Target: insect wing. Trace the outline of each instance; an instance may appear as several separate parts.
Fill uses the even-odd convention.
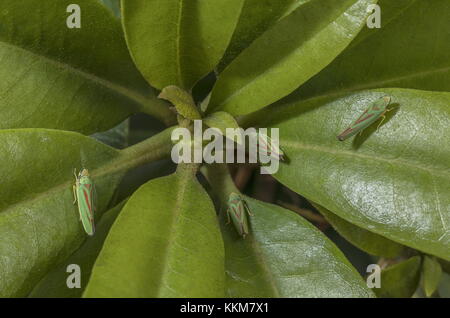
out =
[[[88,235],[93,235],[95,231],[94,222],[94,197],[95,191],[94,187],[92,183],[85,183],[77,185],[77,195],[78,207],[81,221],[84,229]]]
[[[390,102],[391,98],[386,96],[380,99],[379,99],[370,105],[358,119],[354,121],[351,125],[338,136],[338,140],[343,141],[356,134],[366,128],[372,124],[377,120],[385,113],[386,109]]]
[[[268,154],[273,158],[277,160],[284,160],[284,154],[280,147],[279,148],[279,144],[274,142],[270,137],[264,134],[260,133],[258,135],[258,139],[259,147],[261,147],[264,151],[264,152]]]
[[[248,234],[248,222],[245,207],[243,202],[242,199],[233,199],[229,204],[229,208],[228,212],[235,227],[239,234],[240,235],[246,237],[244,236]]]

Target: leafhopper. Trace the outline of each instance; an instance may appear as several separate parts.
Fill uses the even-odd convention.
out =
[[[284,153],[277,143],[276,143],[268,136],[264,134],[259,133],[258,135],[258,139],[259,147],[260,147],[273,158],[279,161],[284,161]]]
[[[238,233],[244,238],[249,233],[249,229],[247,215],[253,216],[252,215],[245,201],[239,194],[233,192],[229,195],[228,204],[227,214],[228,220],[228,225],[231,219]]]
[[[75,168],[74,173],[76,180],[74,187],[73,185],[74,201],[75,205],[78,201],[78,206],[79,216],[82,223],[84,229],[86,233],[90,236],[94,235],[95,230],[94,219],[96,193],[94,184],[91,178],[87,169],[82,169],[77,176]]]
[[[388,107],[391,101],[391,96],[384,96],[374,102],[366,109],[362,115],[337,137],[339,141],[343,141],[347,139],[368,127],[380,118],[383,118],[378,127],[380,126],[383,121],[385,117],[385,113],[389,111]]]
[[[279,161],[284,161],[284,156],[285,156],[283,151],[280,147],[278,143],[273,140],[267,135],[261,132],[250,133],[250,137],[255,138],[257,142],[260,149],[270,156],[270,157]]]

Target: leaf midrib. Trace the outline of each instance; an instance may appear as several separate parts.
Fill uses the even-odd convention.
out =
[[[331,98],[342,95],[364,90],[387,88],[399,88],[395,87],[385,86],[391,83],[395,83],[396,81],[412,79],[416,77],[424,76],[442,72],[450,71],[450,66],[444,66],[425,71],[411,72],[408,74],[387,79],[369,82],[363,85],[354,85],[342,90],[331,90],[325,93],[311,96],[301,101],[304,102],[312,100],[318,98]],[[408,87],[404,87],[402,88],[408,89]]]
[[[181,64],[181,29],[183,10],[183,1],[185,0],[179,0],[178,5],[178,12],[177,21],[176,28],[177,26],[176,43],[176,56],[175,61],[176,59],[177,75],[178,79],[181,86],[184,87],[184,83],[182,75]]]
[[[312,36],[304,41],[302,45],[294,50],[289,55],[274,63],[273,67],[266,69],[252,80],[244,85],[227,97],[221,102],[219,104],[215,105],[215,109],[223,108],[223,106],[229,104],[229,102],[239,97],[243,93],[247,91],[252,89],[252,86],[257,85],[260,78],[270,73],[280,65],[285,64],[287,59],[288,59],[295,55],[300,49],[304,47],[308,44],[316,40],[317,36],[318,35],[328,31],[329,27],[335,23],[347,13],[348,7],[340,14],[333,19],[332,19],[319,30]],[[300,10],[300,9],[305,3],[304,3],[293,11]],[[304,82],[298,86],[302,86],[305,82]],[[263,36],[259,37],[263,39]],[[250,45],[253,45],[255,41]]]
[[[184,175],[179,176],[175,175],[177,185],[178,185],[176,193],[176,199],[174,203],[174,208],[173,210],[171,223],[166,245],[164,250],[165,252],[162,258],[162,273],[161,273],[156,297],[161,297],[161,293],[163,289],[163,285],[170,289],[174,290],[177,294],[177,291],[173,289],[168,285],[166,281],[166,277],[168,274],[169,264],[171,257],[171,252],[172,247],[175,242],[176,234],[176,222],[178,218],[182,212],[182,203],[185,196],[186,189],[190,179],[188,176]]]
[[[276,298],[280,297],[279,289],[277,285],[275,277],[271,274],[271,272],[267,263],[267,260],[262,249],[253,234],[248,239],[250,240],[250,244],[252,247],[252,251],[255,258],[257,262],[260,265],[264,275],[269,283],[273,293]]]
[[[444,174],[448,178],[450,178],[450,171],[441,170],[429,168],[414,163],[403,159],[391,159],[377,156],[373,156],[366,154],[359,153],[342,150],[337,150],[330,148],[309,144],[302,143],[298,141],[286,140],[281,141],[282,145],[288,148],[290,147],[299,150],[308,150],[327,153],[329,154],[345,156],[354,158],[355,157],[359,158],[373,161],[377,161],[389,163],[395,165],[395,164],[425,171],[435,176],[441,176]]]
[[[272,297],[282,297],[279,291],[277,284],[277,278],[279,279],[286,278],[303,277],[312,273],[324,273],[324,270],[309,270],[298,274],[288,275],[274,275],[270,269],[270,266],[263,251],[263,246],[269,246],[275,244],[291,244],[295,245],[299,244],[295,241],[269,241],[264,243],[258,242],[252,233],[248,238],[252,247],[251,251],[262,270],[263,274],[270,285],[272,289],[274,296]],[[342,265],[351,272],[352,270],[351,264],[345,261]],[[336,274],[340,274],[337,272],[330,269],[329,273]],[[258,202],[253,200],[255,205],[259,205]],[[339,256],[345,258],[344,253]],[[324,248],[328,252],[330,252],[328,248]],[[345,281],[344,277],[342,280]]]
[[[126,87],[107,80],[96,75],[92,73],[89,73],[81,69],[78,69],[71,65],[51,58],[45,55],[34,52],[20,46],[4,41],[0,41],[0,45],[1,44],[14,50],[19,50],[24,52],[38,59],[40,59],[45,63],[53,65],[57,68],[63,69],[71,73],[76,74],[85,79],[89,81],[97,84],[124,96],[142,106],[146,104],[148,99],[143,95]]]
[[[60,183],[34,196],[28,198],[24,200],[19,201],[10,205],[4,209],[0,210],[0,214],[5,213],[14,212],[15,208],[19,206],[26,205],[30,205],[34,202],[40,201],[41,199],[54,193],[68,189],[70,185],[74,184],[74,181],[65,181],[67,182]],[[95,169],[89,170],[92,172],[92,176],[100,177],[109,173],[114,172],[121,171],[122,167],[118,161],[113,159],[104,166]],[[112,169],[108,169],[103,172],[99,174],[94,173],[99,170],[107,168],[108,167],[112,167]]]

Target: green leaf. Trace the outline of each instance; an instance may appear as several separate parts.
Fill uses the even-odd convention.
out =
[[[449,192],[450,176],[450,145],[442,141],[450,139],[450,93],[421,91],[404,89],[384,89],[356,93],[337,98],[317,98],[302,102],[294,102],[283,105],[274,105],[246,119],[245,125],[252,126],[256,123],[263,127],[278,127],[280,131],[280,144],[291,162],[281,165],[275,177],[288,187],[353,224],[397,242],[449,260],[450,236]],[[338,142],[336,136],[366,109],[369,103],[385,95],[391,95],[394,110],[387,114],[387,119],[377,132],[377,123],[365,130],[362,135],[344,142]]]
[[[125,202],[123,202],[104,213],[99,221],[96,225],[96,231],[94,236],[86,240],[77,251],[76,251],[60,265],[54,269],[43,278],[30,294],[29,297],[45,298],[58,298],[81,297],[83,291],[89,279],[93,265],[102,247],[110,228],[121,210]],[[76,264],[80,266],[81,276],[81,288],[68,288],[66,282],[70,274],[67,271],[67,266],[71,264]]]
[[[427,297],[431,297],[434,292],[438,289],[439,285],[442,275],[442,269],[440,263],[433,257],[425,256],[423,264],[423,285],[425,293]]]
[[[364,229],[349,222],[317,204],[313,203],[313,205],[326,219],[339,234],[351,243],[362,250],[372,255],[390,258],[395,258],[404,252],[405,248],[404,246],[372,232]]]
[[[176,174],[150,181],[135,192],[127,203],[113,226],[101,252],[94,266],[91,278],[83,297],[224,297],[224,254],[223,245],[213,205],[207,194],[192,174],[181,173],[178,169]]]
[[[228,128],[237,129],[240,127],[239,126],[237,122],[234,117],[229,114],[225,112],[215,112],[203,119],[204,124],[211,128],[215,129],[221,133],[223,135],[227,134],[226,133],[226,129]],[[241,135],[238,134],[236,135],[237,139],[237,143],[241,143],[242,142]]]
[[[144,163],[160,159],[169,154],[171,149],[170,134],[173,129],[168,129],[156,136],[132,147],[119,151],[90,138],[76,133],[42,129],[0,130],[0,151],[4,161],[0,168],[0,198],[0,237],[0,297],[17,296],[26,296],[35,285],[47,272],[74,252],[82,243],[86,236],[80,222],[77,206],[73,204],[74,169],[88,168],[95,185],[98,197],[96,217],[100,216],[108,207],[111,198],[123,174],[129,169]]]
[[[185,118],[192,120],[197,120],[202,118],[199,112],[191,94],[180,88],[176,86],[171,85],[164,88],[159,95],[158,98],[164,99],[170,101],[174,105],[176,109],[178,114],[179,114]]]
[[[238,115],[250,113],[274,102],[290,93],[326,66],[345,48],[358,33],[365,23],[368,15],[366,11],[368,5],[377,0],[311,0],[298,8],[267,31],[256,40],[233,61],[220,76],[213,90],[209,107],[209,111],[224,110],[233,115]]]
[[[85,235],[79,220],[77,208],[73,203],[72,186],[74,182],[73,169],[85,167],[91,172],[98,194],[98,209],[100,213],[106,208],[116,186],[120,180],[120,173],[99,173],[99,168],[108,166],[118,157],[119,152],[90,138],[73,133],[48,130],[25,129],[21,130],[0,130],[0,146],[3,162],[0,168],[0,177],[2,181],[0,185],[0,235],[2,239],[0,243],[0,296],[25,296],[31,289],[53,265],[66,258],[83,242]]]
[[[337,247],[319,231],[307,221],[294,213],[279,207],[246,197],[244,197],[253,215],[250,219],[251,226],[250,235],[243,239],[237,233],[232,225],[226,225],[226,217],[222,216],[221,221],[225,246],[228,297],[243,297],[247,298],[260,297],[371,297],[372,293],[365,285],[360,276]]]
[[[450,91],[450,33],[445,31],[450,29],[450,2],[446,0],[425,1],[415,0],[380,0],[382,25],[380,29],[364,29],[351,46],[346,50],[329,66],[299,89],[292,98],[296,99],[300,96],[304,98],[319,95],[333,95],[345,92],[380,87],[394,87],[411,88],[427,90]]]
[[[257,38],[282,18],[290,13],[302,4],[310,0],[286,0],[282,1],[278,0],[245,0],[240,17],[232,38],[224,56],[221,61],[218,67],[219,72],[222,72],[228,64],[232,61]]]
[[[185,0],[122,0],[122,10],[124,27],[128,44],[136,64],[144,76],[154,87],[161,89],[170,85],[175,85],[190,91],[196,82],[213,70],[225,51],[239,17],[243,0],[217,0],[213,1]]]
[[[306,220],[295,213],[274,205],[262,202],[242,195],[246,202],[253,216],[249,216],[250,224],[250,234],[244,239],[239,235],[232,224],[227,224],[227,218],[225,214],[228,198],[231,192],[239,193],[230,177],[227,167],[223,165],[204,166],[202,171],[211,185],[215,195],[219,200],[221,210],[220,221],[225,248],[227,283],[227,296],[234,297],[373,297],[372,293],[366,286],[361,277],[337,247],[318,230]]]
[[[381,272],[381,288],[373,288],[378,297],[383,298],[406,298],[412,296],[418,287],[420,278],[420,271],[421,259],[418,255],[405,261],[389,267]]]
[[[98,1],[80,0],[76,2],[81,7],[81,29],[69,29],[66,24],[66,19],[72,14],[66,12],[68,5],[74,2],[70,0],[21,0],[21,1],[0,1],[0,129],[11,128],[53,128],[76,131],[89,134],[110,129],[133,113],[143,111],[167,122],[171,114],[164,102],[156,99],[153,91],[135,68],[126,47],[119,21],[102,5]]]

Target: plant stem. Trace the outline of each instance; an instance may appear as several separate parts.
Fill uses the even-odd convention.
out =
[[[215,194],[223,205],[228,201],[230,193],[234,192],[237,193],[241,193],[236,187],[232,179],[226,164],[214,164],[212,165],[205,166],[201,169],[203,174],[206,178],[211,186]]]
[[[190,163],[182,163],[178,164],[176,172],[178,174],[187,176],[192,175],[190,176],[195,176],[199,169],[201,165],[202,164]]]
[[[168,128],[160,133],[137,144],[119,151],[120,153],[116,160],[95,171],[94,175],[100,176],[114,172],[125,172],[129,170],[140,166],[144,164],[160,160],[168,157],[173,146],[171,139],[171,132],[178,126],[173,126]]]

